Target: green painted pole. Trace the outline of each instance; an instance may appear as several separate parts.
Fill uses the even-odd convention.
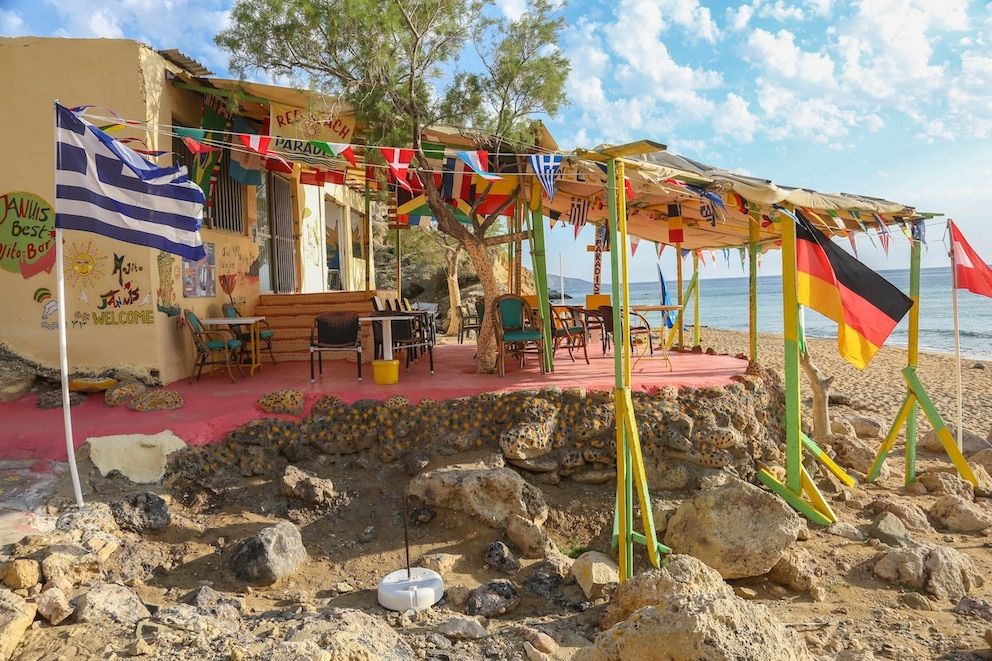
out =
[[[910,299],[914,302],[909,312],[908,331],[908,366],[915,370],[918,364],[920,295],[921,241],[913,239],[911,247]],[[915,462],[916,458],[917,426],[917,398],[912,398],[906,423],[905,482],[908,484],[916,480]]]
[[[784,343],[784,362],[785,372],[787,476],[786,486],[794,494],[798,495],[801,490],[801,456],[800,417],[801,413],[800,400],[797,281],[796,262],[795,225],[790,217],[785,216],[780,219],[782,248]]]
[[[546,258],[544,221],[542,204],[538,195],[537,208],[531,210],[530,220],[531,224],[531,254],[536,283],[538,302],[544,335],[544,362],[546,371],[553,371],[553,340],[549,314],[548,280]]]

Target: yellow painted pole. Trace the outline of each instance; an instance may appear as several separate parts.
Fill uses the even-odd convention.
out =
[[[700,298],[699,271],[699,258],[697,252],[693,252],[693,278],[696,283],[696,290],[693,302],[694,319],[693,330],[693,347],[700,347],[700,320],[699,316]]]
[[[757,308],[757,261],[759,234],[759,223],[752,218],[749,218],[749,316],[750,346],[750,362],[756,362],[758,357]]]

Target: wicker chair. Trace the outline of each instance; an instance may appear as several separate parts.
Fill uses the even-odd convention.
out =
[[[459,322],[458,339],[460,345],[464,340],[471,332],[475,331],[477,338],[481,326],[483,317],[478,308],[478,304],[474,305],[470,303],[462,303],[459,309],[461,318]]]
[[[355,353],[356,357],[358,381],[362,381],[362,351],[359,316],[352,312],[328,312],[317,316],[312,327],[310,339],[310,362],[311,382],[315,383],[314,364],[314,354],[317,354],[319,371],[322,375],[322,352],[346,352]]]
[[[497,363],[500,378],[505,375],[505,358],[508,353],[518,357],[522,366],[526,353],[536,353],[542,374],[545,370],[544,355],[544,335],[540,325],[540,319],[535,316],[530,305],[523,297],[511,294],[498,296],[493,305],[497,345]]]

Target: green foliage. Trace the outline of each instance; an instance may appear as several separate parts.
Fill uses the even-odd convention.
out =
[[[571,537],[568,542],[562,545],[559,545],[559,550],[565,555],[570,558],[575,559],[591,549],[588,547],[581,544],[577,537]]]
[[[343,99],[355,105],[363,125],[363,136],[372,144],[418,144],[421,129],[432,124],[475,127],[501,139],[527,138],[531,116],[541,113],[555,114],[565,101],[564,84],[570,66],[555,45],[564,22],[548,0],[532,0],[526,13],[514,22],[498,15],[493,2],[453,0],[238,0],[232,9],[230,26],[215,37],[216,43],[230,54],[230,68],[241,76],[258,70]],[[460,69],[461,61],[477,62],[482,70],[473,72]],[[471,41],[478,58],[469,57],[465,49]]]

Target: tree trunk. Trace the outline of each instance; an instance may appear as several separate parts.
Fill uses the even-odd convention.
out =
[[[458,283],[458,268],[461,246],[454,248],[449,247],[445,248],[446,266],[446,282],[449,295],[449,312],[448,317],[451,321],[448,326],[446,336],[453,337],[458,335],[462,318],[460,289]]]
[[[496,279],[492,262],[484,242],[471,234],[469,239],[463,241],[463,245],[468,253],[483,289],[486,309],[478,336],[477,359],[477,373],[490,374],[495,373],[496,361],[496,351],[494,317],[492,310],[493,303],[500,293],[499,284]]]
[[[822,443],[830,434],[830,426],[828,406],[829,398],[829,389],[835,377],[824,377],[812,360],[808,353],[804,352],[799,355],[802,366],[810,382],[811,388],[813,427],[815,440]]]

